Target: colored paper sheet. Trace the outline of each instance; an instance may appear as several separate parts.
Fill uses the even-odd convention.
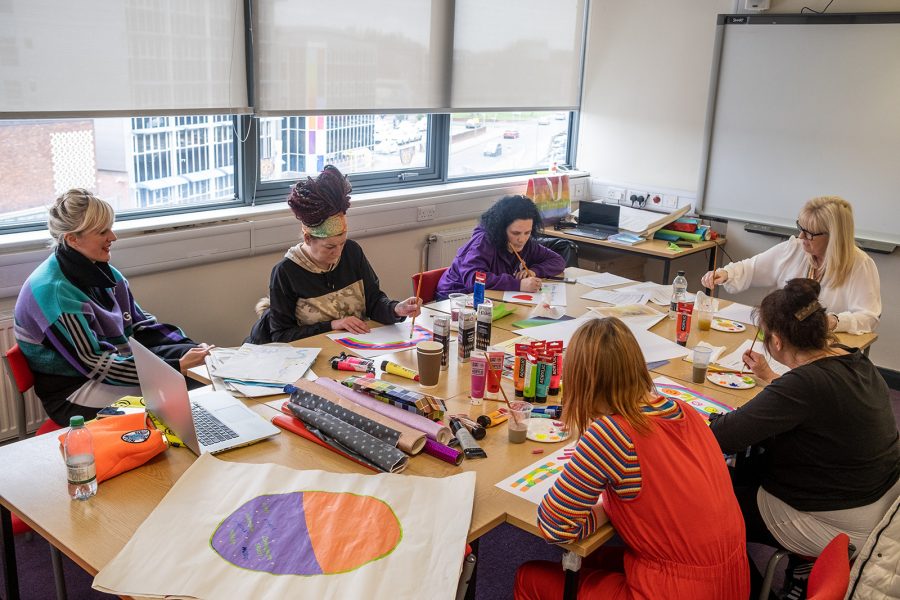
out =
[[[566,287],[567,284],[560,282],[544,282],[540,292],[505,291],[503,297],[503,301],[507,302],[523,304],[539,304],[545,302],[551,306],[567,306]]]
[[[565,465],[571,458],[574,451],[575,444],[574,442],[562,447],[554,448],[537,461],[496,484],[498,488],[539,505],[544,496],[561,474]]]
[[[697,391],[682,385],[668,378],[660,376],[653,380],[657,390],[661,394],[667,397],[677,399],[694,408],[704,419],[708,421],[711,414],[725,414],[734,410],[734,407],[725,404],[717,401]]]
[[[360,334],[346,332],[328,333],[328,337],[346,348],[351,352],[363,358],[373,358],[384,354],[407,350],[415,347],[418,342],[431,340],[433,336],[431,331],[419,323],[415,324],[415,331],[410,338],[411,319],[404,322],[375,328],[368,333]]]

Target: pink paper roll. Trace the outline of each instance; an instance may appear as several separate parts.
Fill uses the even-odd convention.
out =
[[[463,459],[463,453],[456,449],[437,442],[431,439],[427,439],[423,451],[425,453],[455,465],[460,465]]]
[[[419,415],[380,401],[365,394],[356,391],[332,379],[324,377],[318,377],[316,383],[359,405],[391,418],[401,423],[423,432],[431,439],[445,445],[451,439],[452,435],[449,428]]]

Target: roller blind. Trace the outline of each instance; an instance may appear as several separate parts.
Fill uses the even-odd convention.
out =
[[[577,109],[579,102],[585,10],[584,0],[517,0],[513,2],[474,0],[456,0],[452,78],[452,107],[457,110],[476,109]]]
[[[0,9],[0,118],[38,118],[87,114],[94,116],[207,113],[239,113],[248,111],[245,56],[243,4],[240,0],[81,0],[70,2],[54,0],[4,0]]]
[[[253,5],[257,7],[255,36],[257,108],[260,114],[280,114],[402,112],[437,112],[447,107],[452,15],[452,0],[260,0]]]

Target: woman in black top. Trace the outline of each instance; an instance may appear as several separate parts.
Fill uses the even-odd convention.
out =
[[[753,459],[757,483],[742,487],[736,483],[736,491],[744,513],[749,541],[778,545],[802,555],[816,556],[837,533],[845,532],[858,549],[900,492],[900,453],[897,430],[886,383],[870,360],[858,349],[835,344],[829,332],[826,308],[818,304],[819,284],[811,279],[792,279],[785,287],[766,296],[756,313],[764,334],[764,346],[772,357],[792,369],[780,377],[773,372],[761,354],[747,351],[743,358],[759,380],[772,382],[745,406],[711,421],[711,428],[724,453],[741,452],[752,445],[762,452]]]
[[[370,318],[389,325],[420,314],[419,300],[413,297],[400,302],[391,300],[381,291],[378,279],[361,248],[355,241],[347,239],[346,211],[349,207],[351,185],[335,166],[328,165],[318,177],[298,182],[292,189],[287,202],[302,226],[303,241],[290,249],[272,271],[269,296],[257,303],[257,312],[260,316],[248,339],[250,343],[287,342],[334,330],[364,333],[370,331],[364,319]]]

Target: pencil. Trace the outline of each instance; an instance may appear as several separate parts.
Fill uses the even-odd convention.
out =
[[[422,282],[424,278],[424,251],[420,258],[420,265],[419,278],[415,295],[417,305],[418,304],[419,298],[421,292]],[[417,316],[414,315],[411,322],[410,335],[410,339],[412,339],[414,334],[415,320]]]

